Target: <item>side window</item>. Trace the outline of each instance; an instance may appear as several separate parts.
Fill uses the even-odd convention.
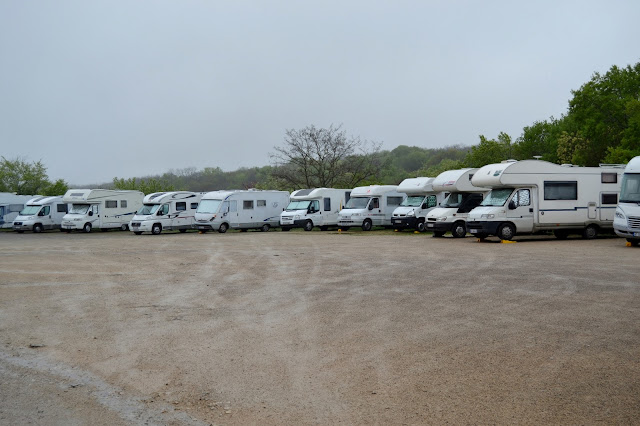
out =
[[[529,206],[530,204],[530,190],[528,189],[522,189],[517,192],[515,197],[514,198],[515,203],[516,201],[516,206]]]
[[[617,205],[618,201],[618,194],[614,193],[607,194],[603,193],[601,196],[601,204]]]
[[[256,207],[266,207],[266,200],[257,200],[256,205]]]
[[[577,181],[544,181],[544,200],[577,200]]]
[[[42,216],[46,216],[50,214],[50,206],[44,206],[42,210]]]
[[[127,200],[121,200],[120,203],[121,208],[126,208],[127,206]]]
[[[603,173],[605,172],[601,173],[601,183],[617,183],[617,174],[615,173]]]
[[[324,207],[324,211],[331,211],[331,199],[329,198],[325,198],[323,199]]]
[[[67,205],[68,204],[66,204],[61,203],[56,205],[58,214],[59,213],[66,213],[68,212]]]
[[[190,205],[191,209],[195,209],[193,210],[197,209],[198,205],[198,203],[191,203]]]
[[[186,202],[177,202],[175,203],[176,211],[186,211],[187,207],[186,206]]]
[[[232,201],[228,202],[229,204],[229,212],[237,212],[237,200],[231,200]]]
[[[99,210],[98,205],[94,205],[96,204],[92,205],[91,204],[91,209],[89,210],[95,214],[98,214],[99,212]]]
[[[372,208],[379,208],[379,200],[378,198],[374,198],[371,200],[371,204]]]
[[[402,203],[403,199],[403,197],[391,197],[391,196],[387,198],[387,204],[390,206],[398,206]]]
[[[105,203],[105,208],[117,208],[117,200],[106,200]]]
[[[437,203],[437,199],[435,195],[431,195],[427,197],[426,202],[427,208],[436,207]]]
[[[161,206],[162,215],[167,215],[169,212],[169,205],[167,204],[165,204]]]
[[[310,204],[310,211],[315,212],[321,211],[320,210],[320,205],[318,200],[312,200]]]
[[[243,203],[243,209],[245,210],[249,209],[253,209],[253,200],[244,200]]]

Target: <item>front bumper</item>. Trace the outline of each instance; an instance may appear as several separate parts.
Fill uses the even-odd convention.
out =
[[[394,229],[405,229],[412,228],[410,229],[416,228],[418,222],[418,218],[414,217],[392,217],[391,222]]]
[[[496,221],[467,221],[466,226],[469,233],[473,235],[483,234],[488,235],[496,235],[499,227],[501,223]]]
[[[624,238],[635,239],[640,239],[640,229],[635,229],[637,228],[630,229],[626,227],[617,226],[615,222],[614,222],[613,226],[615,234],[619,236]]]
[[[451,226],[452,224],[453,223],[449,222],[427,221],[425,224],[425,230],[428,231],[439,232],[443,232],[443,233],[451,230]]]

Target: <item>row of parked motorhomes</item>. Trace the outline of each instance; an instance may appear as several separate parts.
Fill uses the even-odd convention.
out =
[[[593,238],[601,231],[613,230],[633,245],[640,243],[640,156],[625,165],[603,165],[599,167],[581,167],[555,164],[539,160],[505,161],[475,169],[448,170],[434,178],[422,177],[406,179],[397,186],[375,185],[346,189],[321,188],[301,189],[293,192],[262,190],[225,190],[200,193],[184,191],[162,192],[145,195],[138,191],[94,189],[71,189],[62,197],[35,197],[1,194],[0,225],[13,228],[17,232],[31,231],[36,232],[57,228],[67,232],[118,229],[131,231],[137,235],[144,233],[159,234],[163,231],[196,229],[201,232],[258,229],[264,231],[277,227],[286,232],[295,227],[310,231],[315,227],[326,230],[332,227],[344,230],[357,226],[367,232],[376,226],[431,232],[436,238],[450,232],[457,239],[469,233],[481,239],[492,236],[509,241],[517,235],[552,231],[560,240],[571,234],[580,234],[587,239]]]

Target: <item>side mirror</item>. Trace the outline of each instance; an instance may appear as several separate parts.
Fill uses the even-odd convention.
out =
[[[162,214],[162,210],[159,210],[156,214],[156,215],[161,216],[162,216],[163,212]]]
[[[425,203],[424,202],[421,206],[421,209],[425,209],[427,208],[427,204]]]
[[[373,208],[373,205],[369,204],[371,205],[368,205],[368,210],[373,210],[374,206]]]
[[[43,210],[42,210],[38,212],[38,216],[43,216],[45,215]]]
[[[93,211],[89,211],[88,214],[88,216],[93,216]]]
[[[511,200],[508,205],[508,207],[511,211],[512,210],[516,209],[516,205],[514,200]]]

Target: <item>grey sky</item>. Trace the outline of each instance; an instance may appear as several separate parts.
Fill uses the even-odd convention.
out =
[[[51,179],[62,178],[73,184],[105,183],[114,178],[160,174],[170,169],[216,167],[226,170],[269,164],[269,152],[283,141],[284,129],[341,124],[349,134],[384,143],[383,150],[403,145],[430,147],[477,144],[480,133],[493,139],[502,130],[517,138],[523,127],[565,112],[570,95],[596,72],[606,72],[612,65],[625,66],[640,61],[640,1],[615,1],[346,1],[97,1],[38,1],[0,0],[0,156],[44,161]]]

